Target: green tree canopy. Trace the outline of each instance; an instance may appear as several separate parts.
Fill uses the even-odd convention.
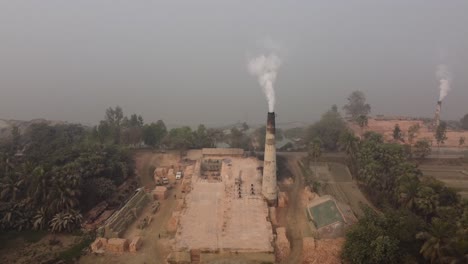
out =
[[[148,145],[154,147],[160,146],[164,138],[167,134],[167,130],[165,125],[163,121],[161,120],[160,120],[155,123],[148,124],[144,125],[143,130],[143,140],[147,146]]]
[[[241,148],[245,150],[247,149],[251,149],[252,148],[251,139],[243,132],[235,127],[231,129],[229,137],[229,143],[231,147],[236,148]]]
[[[194,135],[191,128],[187,126],[186,126],[178,128],[174,128],[169,131],[168,135],[165,139],[165,144],[170,147],[168,148],[175,149],[181,149],[185,150],[193,147],[194,145]]]
[[[414,146],[414,150],[413,151],[415,156],[421,158],[421,159],[427,157],[431,152],[431,148],[430,143],[427,139],[423,139],[417,141]]]
[[[194,142],[194,148],[208,148],[215,147],[215,141],[216,139],[209,134],[209,130],[202,124],[200,124],[197,129],[193,132]]]
[[[439,126],[436,128],[435,137],[436,140],[438,145],[439,146],[445,142],[445,140],[447,140],[446,132],[447,130],[447,126],[446,122],[440,122]]]
[[[343,108],[346,112],[346,114],[352,118],[354,120],[356,120],[360,115],[366,116],[370,113],[371,109],[370,105],[366,103],[366,99],[365,94],[361,91],[355,91],[351,93],[351,95],[347,98],[348,102]]]
[[[341,116],[338,112],[331,109],[322,115],[321,119],[317,122],[310,126],[307,131],[307,141],[310,142],[314,140],[315,138],[319,138],[324,148],[331,151],[336,151],[338,148],[338,144],[341,134],[345,132],[347,129],[346,125]]]

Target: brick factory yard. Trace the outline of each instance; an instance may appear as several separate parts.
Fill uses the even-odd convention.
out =
[[[204,179],[198,175],[194,174],[192,191],[186,197],[186,209],[182,212],[179,229],[176,236],[176,250],[191,249],[216,250],[220,249],[241,252],[273,252],[272,246],[273,236],[271,224],[268,220],[268,207],[261,194],[261,175],[257,167],[262,165],[256,158],[225,158],[222,163],[221,174],[221,180],[216,182]],[[238,188],[235,183],[239,175],[242,180],[241,189],[241,198],[239,198]],[[254,194],[250,193],[252,184],[254,189]]]

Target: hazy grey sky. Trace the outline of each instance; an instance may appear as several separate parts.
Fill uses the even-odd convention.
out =
[[[171,124],[225,124],[237,121],[262,122],[266,119],[267,105],[257,81],[246,70],[247,60],[262,51],[273,42],[279,48],[283,63],[280,68],[276,84],[278,122],[299,121],[312,122],[334,103],[342,107],[351,91],[359,89],[365,92],[372,107],[372,114],[432,116],[438,96],[438,82],[435,75],[437,64],[446,63],[453,73],[452,90],[443,102],[442,118],[458,119],[468,111],[468,1],[389,0],[385,1],[195,1],[49,0],[34,1],[0,0],[0,118],[22,119],[43,118],[94,124],[102,118],[106,107],[120,105],[126,114],[141,113],[147,122],[162,119]]]

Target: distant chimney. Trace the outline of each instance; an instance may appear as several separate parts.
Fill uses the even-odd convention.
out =
[[[277,202],[277,178],[276,171],[277,173],[276,158],[275,135],[275,112],[269,112],[268,114],[266,130],[265,148],[264,155],[264,165],[263,172],[262,189],[262,193],[265,198],[270,206],[276,206]]]
[[[440,119],[441,105],[442,101],[438,101],[437,103],[435,115],[434,120],[434,129],[438,129],[436,128],[438,127],[440,123]]]

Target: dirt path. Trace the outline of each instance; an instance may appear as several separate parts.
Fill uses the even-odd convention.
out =
[[[286,226],[287,236],[291,244],[291,252],[288,258],[282,263],[300,263],[302,255],[303,234],[304,226],[307,228],[305,213],[301,203],[301,198],[300,196],[304,187],[304,177],[298,163],[300,159],[294,156],[288,156],[287,166],[294,178],[294,182],[288,189],[289,200],[286,214],[287,224]]]
[[[165,263],[165,259],[170,251],[170,244],[174,234],[168,234],[166,230],[166,225],[171,217],[173,212],[177,205],[178,201],[182,196],[180,182],[169,192],[168,199],[162,201],[159,210],[153,215],[153,219],[150,225],[146,228],[142,230],[135,230],[136,220],[128,230],[125,235],[126,238],[136,235],[142,236],[143,244],[141,249],[135,254],[129,253],[119,254],[105,253],[102,255],[89,254],[80,258],[79,263],[91,264],[124,263],[136,264],[147,263]],[[151,166],[167,166],[179,161],[179,158],[176,153],[163,154],[159,153],[153,153],[148,151],[135,154],[136,166],[139,173],[142,185],[150,185],[154,184],[148,172]],[[143,211],[140,218],[150,214],[151,206],[151,202]]]
[[[358,218],[363,216],[363,212],[361,208],[362,204],[366,205],[374,209],[374,207],[367,199],[362,193],[356,183],[352,178],[346,166],[342,164],[329,162],[328,164],[330,167],[330,173],[325,174],[327,177],[326,181],[322,182],[322,193],[332,195],[338,201],[349,205],[355,214]]]

